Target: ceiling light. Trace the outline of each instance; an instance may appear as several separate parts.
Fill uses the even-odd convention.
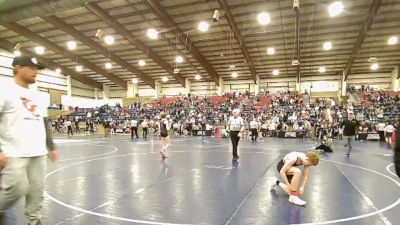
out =
[[[276,69],[272,71],[272,74],[276,76],[279,75],[280,71],[279,73],[279,70]]]
[[[398,43],[398,37],[397,36],[393,36],[389,38],[388,41],[388,45],[394,45]]]
[[[328,50],[332,49],[332,43],[330,42],[325,42],[323,45],[324,50]]]
[[[151,39],[157,39],[158,37],[158,31],[152,28],[151,28],[147,30],[147,36]]]
[[[231,74],[233,78],[237,78],[239,74],[236,72],[232,72],[232,74]]]
[[[261,13],[259,13],[257,17],[259,24],[264,25],[266,25],[270,23],[271,21],[271,19],[269,13],[263,12]]]
[[[377,63],[373,63],[370,68],[372,70],[377,70],[379,68],[379,64]]]
[[[138,83],[138,79],[134,78],[132,79],[132,83],[137,84]]]
[[[207,22],[203,21],[201,21],[198,25],[198,30],[202,32],[204,32],[208,31],[209,27],[209,24]]]
[[[169,81],[168,80],[168,78],[166,77],[162,77],[162,81],[165,82]]]
[[[341,1],[337,1],[333,3],[328,7],[328,10],[331,17],[334,17],[338,15],[342,12],[344,7],[342,2]]]
[[[104,40],[107,45],[111,45],[114,44],[114,43],[115,40],[113,36],[109,35],[108,35],[104,37]]]
[[[267,54],[270,55],[274,55],[276,53],[275,48],[271,47],[268,47],[267,50]]]
[[[376,57],[370,57],[368,60],[368,62],[373,63],[377,63],[378,62],[378,58]]]
[[[76,49],[77,45],[75,41],[68,41],[67,44],[67,46],[69,50],[73,50]]]
[[[77,65],[79,66],[75,66],[77,67],[75,68],[77,72],[82,72],[83,71],[83,67],[81,65]]]
[[[42,46],[36,46],[35,48],[35,52],[40,55],[44,54],[45,48]]]
[[[111,68],[112,70],[113,65],[112,67],[112,63],[108,62],[106,63],[105,64],[105,68],[110,70]]]
[[[62,72],[60,68],[56,68],[55,71],[56,74],[61,74],[61,72]]]
[[[319,67],[319,72],[321,73],[325,73],[326,72],[326,68],[322,66],[323,67]]]
[[[21,56],[21,51],[17,50],[15,50],[14,53],[13,53],[15,57],[17,57]]]
[[[138,63],[139,66],[145,66],[146,64],[145,60],[139,60]]]
[[[196,80],[200,80],[201,78],[201,76],[200,75],[196,75],[195,78]]]
[[[183,63],[184,60],[182,56],[181,57],[180,55],[176,57],[176,62],[179,63]]]

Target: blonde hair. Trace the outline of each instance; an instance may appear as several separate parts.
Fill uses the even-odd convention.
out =
[[[311,152],[306,153],[307,158],[310,163],[314,166],[317,166],[320,160],[320,155],[318,153],[310,151]]]
[[[161,118],[164,119],[168,114],[164,112],[161,114]]]

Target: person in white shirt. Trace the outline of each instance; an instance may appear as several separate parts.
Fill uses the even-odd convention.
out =
[[[258,133],[259,125],[256,119],[255,117],[250,123],[251,137],[251,141],[253,142],[257,142]]]
[[[73,135],[72,122],[69,120],[67,120],[66,123],[67,130],[67,134],[70,135],[70,134]]]
[[[44,178],[46,173],[47,161],[47,156],[49,153],[51,161],[57,161],[58,155],[52,138],[47,116],[47,109],[42,100],[42,94],[38,91],[29,89],[29,84],[35,84],[38,70],[44,68],[36,59],[28,56],[20,56],[13,59],[14,82],[10,85],[5,85],[0,88],[0,168],[2,168],[0,174],[1,178],[0,197],[0,224],[4,224],[5,211],[20,199],[24,197],[25,203],[25,213],[31,225],[41,224],[41,211],[43,202],[44,186]]]
[[[390,123],[385,127],[385,132],[386,142],[389,148],[390,147],[392,146],[392,133],[396,131],[395,130],[394,126]]]
[[[133,140],[134,134],[135,132],[136,138],[139,138],[138,133],[138,121],[136,119],[132,118],[130,122],[131,130],[131,139]]]
[[[232,115],[234,116],[231,116],[228,122],[228,128],[230,132],[230,136],[233,148],[233,160],[235,161],[239,159],[239,157],[237,153],[237,148],[240,138],[243,134],[244,130],[244,123],[243,119],[239,116],[240,111],[239,109],[235,109],[232,111]]]
[[[143,129],[143,138],[146,139],[147,137],[149,124],[147,118],[145,118],[141,124],[141,125]]]
[[[380,122],[377,126],[378,134],[379,132],[380,142],[386,141],[385,140],[385,130],[386,124],[382,122]]]

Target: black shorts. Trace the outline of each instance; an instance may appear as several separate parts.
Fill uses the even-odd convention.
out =
[[[281,160],[277,165],[277,169],[280,174],[281,169],[283,168],[284,164],[283,160]],[[291,183],[293,176],[294,175],[286,175],[289,182],[290,183]]]
[[[160,136],[164,138],[167,137],[168,137],[168,133],[164,133],[162,132],[161,131]]]
[[[391,137],[392,136],[392,132],[386,132],[386,137]]]

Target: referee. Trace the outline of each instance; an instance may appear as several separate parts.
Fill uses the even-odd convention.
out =
[[[15,57],[13,61],[14,82],[10,85],[0,87],[0,166],[1,170],[0,197],[0,225],[6,224],[4,212],[21,198],[25,198],[25,213],[29,221],[29,225],[41,225],[41,212],[43,200],[44,186],[44,179],[46,171],[48,150],[51,161],[55,161],[59,158],[51,136],[51,131],[49,123],[46,117],[47,111],[47,107],[40,104],[40,92],[29,89],[29,85],[35,83],[38,71],[44,68],[36,59],[28,56]]]
[[[238,109],[234,109],[232,112],[233,116],[231,116],[228,122],[228,128],[230,131],[230,136],[232,144],[233,150],[233,160],[235,161],[239,159],[239,157],[237,153],[237,147],[241,136],[244,130],[244,123],[243,119],[239,116],[240,110]]]

